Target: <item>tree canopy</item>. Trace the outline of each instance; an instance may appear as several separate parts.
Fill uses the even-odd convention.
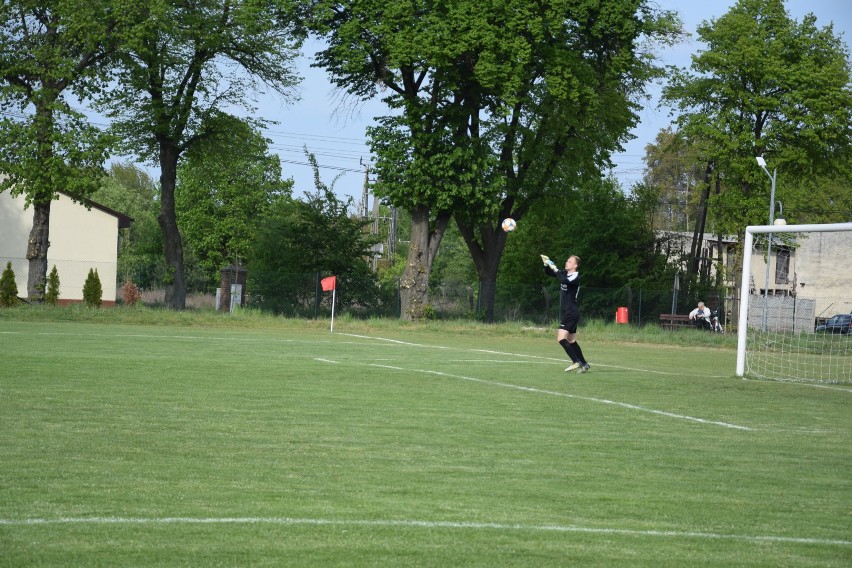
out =
[[[0,120],[0,169],[5,175],[0,180],[0,191],[11,190],[13,194],[25,194],[26,203],[34,208],[33,223],[26,254],[29,261],[28,296],[41,300],[44,293],[49,242],[50,205],[60,190],[79,201],[96,190],[102,176],[110,138],[88,123],[84,115],[73,107],[73,102],[94,97],[105,84],[116,36],[125,30],[123,19],[117,18],[117,14],[133,17],[134,5],[120,0],[57,0],[51,1],[7,0],[0,5],[0,108],[4,113]]]
[[[221,115],[217,118],[224,123],[213,128],[214,134],[186,152],[186,158],[178,168],[175,197],[178,223],[188,248],[192,250],[200,268],[206,274],[208,286],[216,287],[221,269],[228,264],[243,265],[249,260],[252,240],[260,220],[277,195],[291,195],[293,180],[281,180],[280,157],[269,152],[268,141],[244,121],[227,115]]]
[[[232,107],[250,107],[249,93],[265,86],[290,99],[298,79],[293,70],[293,62],[304,35],[294,19],[300,4],[286,0],[203,0],[189,4],[167,0],[146,0],[139,4],[145,15],[133,34],[118,46],[119,64],[116,70],[117,87],[104,100],[103,107],[114,122],[115,130],[126,143],[126,150],[160,165],[160,211],[158,219],[163,235],[164,255],[167,267],[165,301],[169,308],[182,309],[185,305],[184,256],[183,244],[176,217],[175,190],[178,163],[185,152],[213,134],[222,123],[220,113]]]
[[[694,55],[690,70],[673,69],[671,79],[662,97],[682,114],[677,118],[681,133],[704,149],[704,158],[722,178],[722,193],[716,198],[719,215],[715,223],[719,232],[741,233],[746,225],[766,222],[770,182],[754,161],[756,156],[764,156],[771,170],[778,170],[779,198],[784,199],[798,185],[794,181],[821,176],[848,176],[852,154],[852,98],[848,49],[830,26],[819,28],[813,15],[808,13],[800,23],[789,17],[781,0],[739,0],[725,15],[698,26],[698,40],[707,46]],[[785,211],[793,221],[796,211]]]
[[[260,221],[254,238],[248,277],[255,303],[265,309],[289,315],[313,314],[319,276],[337,276],[340,304],[357,304],[363,309],[375,308],[379,303],[379,293],[375,276],[368,262],[372,255],[372,247],[376,240],[365,229],[369,222],[349,215],[353,199],[341,200],[333,193],[333,188],[321,181],[315,157],[309,154],[308,158],[314,169],[316,188],[302,200],[283,194],[276,195]]]
[[[657,74],[643,43],[668,42],[678,37],[680,23],[670,12],[657,13],[648,2],[624,1],[602,3],[550,2],[535,6],[519,0],[503,0],[483,9],[481,3],[470,1],[450,3],[319,2],[317,30],[329,39],[329,46],[317,59],[339,86],[360,97],[372,97],[384,88],[384,98],[393,112],[370,131],[378,178],[376,193],[412,213],[412,244],[403,281],[405,314],[413,318],[426,300],[424,282],[428,280],[431,263],[450,215],[454,216],[482,281],[493,284],[506,238],[499,221],[508,215],[521,219],[531,204],[545,195],[598,176],[637,119],[635,112],[645,83]]]
[[[149,289],[158,288],[161,284],[164,273],[162,234],[156,219],[158,207],[159,194],[156,185],[149,175],[136,165],[128,163],[113,163],[97,192],[92,195],[93,200],[114,210],[123,212],[134,220],[128,229],[119,229],[121,235],[118,256],[118,276],[123,281],[132,280],[140,289]]]

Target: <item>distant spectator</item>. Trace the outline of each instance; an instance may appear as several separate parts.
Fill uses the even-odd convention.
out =
[[[711,330],[712,328],[710,320],[711,316],[711,310],[705,306],[704,302],[698,302],[697,307],[689,313],[689,318],[698,329]]]

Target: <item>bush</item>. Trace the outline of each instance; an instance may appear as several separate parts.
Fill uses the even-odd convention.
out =
[[[90,270],[83,287],[83,297],[87,306],[92,307],[100,307],[102,304],[102,286],[98,275],[97,270],[90,269]]]
[[[56,266],[54,266],[49,275],[47,281],[47,290],[45,296],[45,303],[52,305],[57,305],[60,292],[60,282]]]
[[[131,280],[127,280],[122,286],[121,291],[122,299],[125,306],[134,306],[140,299],[140,292],[137,286]]]
[[[6,307],[10,307],[14,305],[18,302],[18,291],[14,272],[11,266],[11,261],[9,261],[6,268],[0,277],[0,306]]]

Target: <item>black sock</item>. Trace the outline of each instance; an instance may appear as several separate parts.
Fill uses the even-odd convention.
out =
[[[573,349],[576,354],[577,358],[581,364],[586,365],[587,363],[584,357],[581,349],[578,342],[574,342],[572,345]]]
[[[577,363],[577,358],[572,347],[572,343],[569,343],[567,339],[563,339],[559,341],[559,342],[573,363]]]

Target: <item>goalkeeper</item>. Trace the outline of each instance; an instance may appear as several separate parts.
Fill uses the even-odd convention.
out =
[[[580,374],[589,371],[590,365],[585,359],[577,340],[577,327],[580,315],[579,308],[579,301],[580,277],[578,270],[580,263],[580,258],[574,255],[567,259],[564,270],[559,270],[553,262],[545,255],[540,255],[544,265],[545,273],[558,279],[560,284],[562,298],[560,323],[557,333],[557,340],[572,361],[571,365],[564,370],[568,372],[576,369]]]

